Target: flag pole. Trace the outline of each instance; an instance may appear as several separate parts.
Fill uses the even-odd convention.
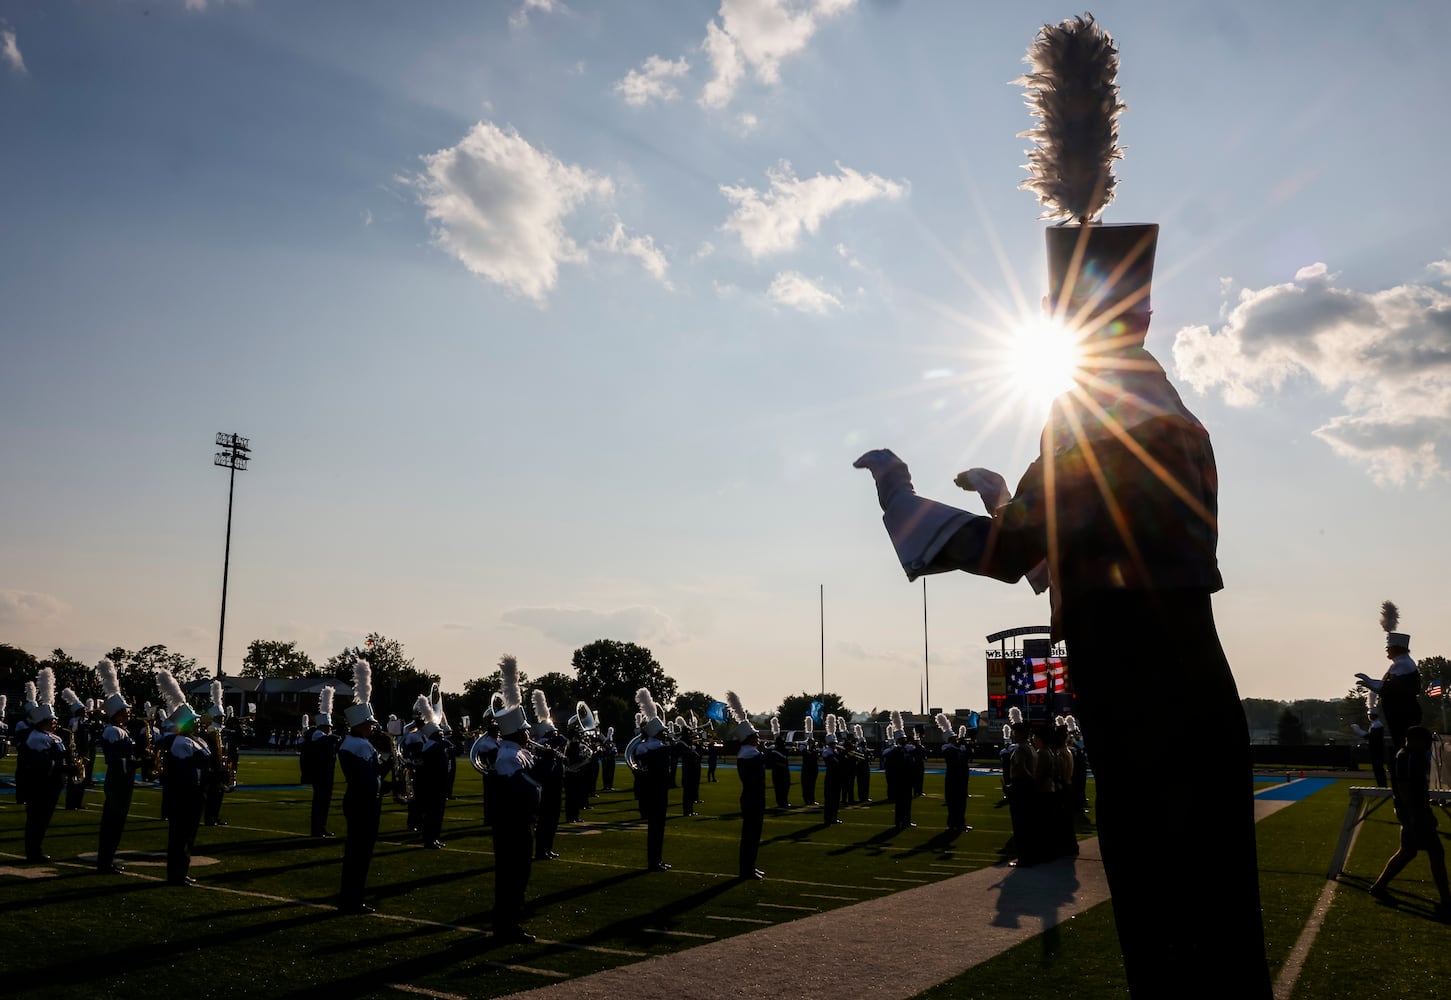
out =
[[[924,646],[924,668],[925,700],[927,704],[923,707],[924,711],[930,704],[930,668],[928,650],[927,588],[927,579],[924,575],[922,580],[923,586],[923,624]]]

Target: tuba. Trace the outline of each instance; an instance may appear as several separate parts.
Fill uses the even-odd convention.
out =
[[[437,724],[441,730],[449,728],[442,700],[442,695],[439,685],[436,681],[431,687],[429,695],[429,701]]]
[[[631,771],[638,773],[643,770],[643,765],[637,758],[641,746],[645,740],[643,733],[637,733],[626,746],[623,753],[624,760]]]
[[[566,756],[564,764],[566,771],[577,772],[583,769],[593,761],[600,748],[597,719],[584,701],[577,702],[576,714],[568,721],[566,728],[570,739],[576,746],[574,750]]]
[[[470,762],[476,771],[486,776],[494,773],[498,749],[498,740],[487,734],[481,736],[473,742],[469,755]]]

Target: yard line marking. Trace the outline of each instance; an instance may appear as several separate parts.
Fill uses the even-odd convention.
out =
[[[572,942],[561,941],[539,938],[536,943],[545,946],[586,951],[596,953],[638,958],[648,957],[648,953],[633,950],[612,948],[594,945],[584,945]]]
[[[728,922],[747,923],[757,925],[771,925],[774,921],[756,918],[740,917],[717,915],[707,915],[707,919]]]
[[[897,882],[918,885],[924,884],[922,879],[908,879],[877,876],[873,876],[874,880],[878,881]]]
[[[1320,930],[1339,883],[1335,881],[1327,881],[1314,909],[1284,964],[1274,985],[1273,994],[1275,1000],[1289,1000],[1316,937]]]
[[[808,898],[817,898],[829,900],[858,902],[861,901],[861,897],[854,897],[830,895],[810,893],[801,893],[802,896]]]
[[[431,990],[406,984],[389,984],[390,988],[401,991],[443,1000],[468,1000],[460,995]]]
[[[791,905],[762,902],[757,904],[758,907],[793,911],[810,912],[814,913],[819,911],[818,907]]]
[[[715,935],[658,928],[645,928],[645,932],[670,936],[683,937],[706,940],[716,940]]]

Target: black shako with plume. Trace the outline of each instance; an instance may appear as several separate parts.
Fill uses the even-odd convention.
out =
[[[1125,106],[1120,102],[1115,79],[1119,68],[1118,52],[1112,37],[1096,23],[1091,13],[1041,28],[1025,58],[1031,70],[1017,81],[1027,89],[1027,104],[1039,124],[1019,136],[1035,141],[1026,168],[1031,176],[1020,187],[1035,193],[1044,209],[1042,219],[1085,222],[1095,219],[1113,199],[1115,184],[1111,163],[1123,155],[1118,143],[1118,116]]]

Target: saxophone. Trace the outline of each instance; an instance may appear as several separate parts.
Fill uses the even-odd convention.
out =
[[[204,732],[204,736],[210,750],[213,754],[218,763],[218,768],[221,775],[221,787],[224,792],[234,791],[236,787],[235,763],[229,759],[219,731],[215,726],[208,726]]]
[[[64,747],[64,772],[66,776],[66,783],[71,786],[75,786],[83,784],[86,778],[86,771],[85,764],[76,752],[76,743],[75,736],[72,730],[68,728],[61,728],[59,732],[63,734],[62,740]]]

